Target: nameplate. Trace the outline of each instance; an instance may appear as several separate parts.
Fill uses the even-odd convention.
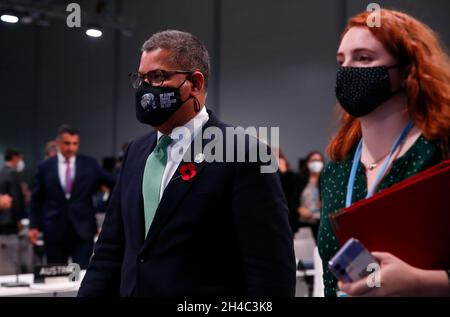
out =
[[[34,272],[34,283],[49,283],[53,281],[61,282],[63,279],[68,282],[70,281],[74,281],[78,279],[79,271],[79,266],[72,264],[54,264],[48,265],[36,266]]]

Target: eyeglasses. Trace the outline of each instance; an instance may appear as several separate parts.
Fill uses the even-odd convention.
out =
[[[190,71],[173,70],[169,71],[158,69],[156,70],[152,70],[145,74],[139,73],[130,73],[129,76],[133,88],[137,89],[142,83],[146,79],[154,86],[159,86],[163,85],[164,81],[169,79],[176,74],[191,74],[194,72]]]

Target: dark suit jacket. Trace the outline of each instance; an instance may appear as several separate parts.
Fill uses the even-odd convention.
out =
[[[22,191],[21,184],[18,172],[14,169],[5,165],[0,172],[0,194],[9,194],[12,198],[12,205],[10,209],[0,211],[0,227],[2,228],[0,231],[6,231],[2,233],[17,233],[17,224],[21,219],[25,217],[25,204],[24,197]]]
[[[71,224],[79,236],[83,239],[87,240],[93,238],[96,232],[96,226],[95,209],[93,203],[93,196],[96,192],[101,184],[105,184],[111,187],[114,187],[114,177],[103,171],[95,159],[84,155],[77,155],[76,160],[75,178],[70,199],[66,199],[64,191],[61,185],[58,173],[58,161],[57,157],[50,158],[40,163],[38,167],[34,181],[30,211],[30,227],[40,229],[44,234],[45,241],[50,242],[63,242],[67,231],[67,225]]]
[[[142,181],[146,159],[153,150],[156,143],[156,132],[152,132],[132,142],[123,161],[121,173],[110,203],[99,239],[94,250],[94,254],[79,291],[78,296],[105,296],[109,295],[134,296],[225,296],[229,295],[252,296],[293,296],[295,289],[295,261],[292,236],[288,221],[288,210],[277,174],[260,174],[260,163],[237,163],[203,162],[196,165],[196,176],[188,181],[181,180],[179,168],[165,190],[145,241]],[[216,127],[225,133],[226,126],[220,122],[210,113],[210,118],[203,128]]]
[[[299,228],[299,215],[297,210],[299,203],[299,198],[297,189],[298,187],[296,174],[289,170],[284,173],[279,173],[280,178],[282,187],[286,198],[289,212],[289,222],[293,233],[297,232]]]

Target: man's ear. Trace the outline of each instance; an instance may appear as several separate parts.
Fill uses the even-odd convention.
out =
[[[190,76],[190,80],[192,84],[191,88],[193,94],[197,94],[202,92],[204,91],[205,79],[204,75],[199,71],[194,71]]]

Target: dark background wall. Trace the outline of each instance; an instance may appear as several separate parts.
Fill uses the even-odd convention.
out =
[[[120,144],[144,133],[149,129],[136,121],[134,115],[134,93],[129,84],[127,74],[137,69],[141,44],[154,32],[166,29],[178,29],[194,33],[206,44],[211,56],[212,73],[207,105],[223,120],[233,125],[250,126],[280,126],[281,146],[295,168],[298,158],[315,149],[324,150],[335,126],[332,114],[335,103],[334,86],[336,67],[335,56],[340,34],[347,18],[365,9],[369,1],[349,0],[168,0],[161,1],[135,0],[107,0],[107,14],[125,17],[133,26],[133,36],[127,37],[112,29],[105,29],[103,37],[98,39],[88,38],[82,29],[68,29],[63,21],[55,21],[48,27],[18,24],[12,25],[0,24],[0,154],[9,146],[25,152],[28,176],[31,176],[36,163],[43,157],[44,144],[54,137],[57,128],[61,123],[68,122],[79,128],[82,134],[81,152],[98,157],[117,155]],[[450,45],[450,31],[448,17],[450,2],[443,0],[399,0],[395,1],[377,1],[382,6],[405,10],[425,22],[438,32],[445,44]],[[82,10],[93,10],[96,1],[79,1]],[[59,1],[64,4],[73,1]]]

